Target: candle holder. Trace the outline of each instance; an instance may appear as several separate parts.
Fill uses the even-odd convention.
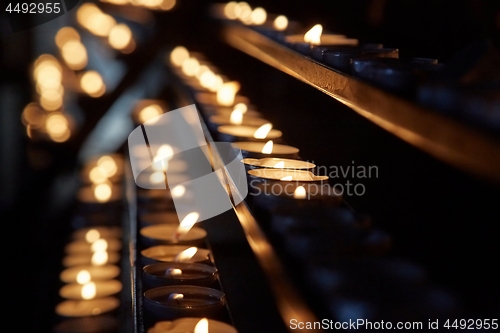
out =
[[[267,143],[261,142],[232,142],[233,147],[240,149],[243,157],[246,158],[257,158],[257,159],[269,157],[281,158],[292,159],[299,159],[299,149],[291,146],[279,144],[273,144],[271,149],[268,154],[262,151],[265,150]]]
[[[193,285],[218,289],[218,270],[213,266],[204,264],[175,262],[170,262],[168,263],[159,263],[147,265],[143,267],[142,282],[145,290],[168,285]]]
[[[189,249],[191,246],[173,245],[160,245],[147,248],[141,251],[141,262],[143,266],[156,263],[167,262],[173,262],[196,263],[204,264],[213,265],[213,259],[211,253],[211,251],[205,248],[198,248],[196,252],[192,257],[188,258],[178,259],[179,254],[184,251]]]
[[[63,299],[81,300],[85,299],[85,291],[91,289],[92,297],[97,299],[117,295],[122,289],[122,283],[117,280],[107,280],[105,281],[91,281],[84,284],[74,283],[67,284],[60,288],[59,294]]]
[[[70,318],[66,318],[53,327],[53,333],[70,333],[81,332],[83,326],[86,333],[108,333],[119,332],[120,328],[120,321],[115,316],[108,314],[101,315],[88,317]]]
[[[249,170],[248,173],[251,177],[253,184],[262,183],[279,184],[282,188],[286,188],[286,184],[291,183],[295,183],[297,186],[310,184],[311,183],[322,183],[328,180],[330,178],[328,176],[316,175],[310,171],[306,170],[283,169],[267,168],[262,168],[258,169]]]
[[[122,247],[122,243],[119,239],[111,238],[109,239],[103,239],[90,243],[85,240],[75,240],[69,243],[65,246],[64,250],[66,254],[88,253],[92,253],[99,248],[107,250],[107,251],[116,252],[120,251]]]
[[[213,115],[208,118],[207,125],[210,131],[216,132],[220,126],[227,125],[232,125],[231,118],[231,113],[227,114],[219,114]],[[255,127],[257,128],[269,122],[268,120],[261,118],[253,116],[247,116],[245,112],[241,120],[241,124],[236,125]]]
[[[110,155],[105,155],[93,157],[85,162],[80,172],[80,177],[82,181],[85,185],[90,185],[94,183],[91,178],[95,180],[95,176],[102,179],[108,180],[113,183],[118,183],[122,180],[124,173],[124,157],[120,154],[108,154]],[[100,170],[92,170],[97,167]]]
[[[254,135],[259,128],[255,126],[231,125],[223,125],[218,127],[217,126],[218,138],[220,141],[229,142],[243,142],[247,141],[254,142],[267,142],[268,140],[272,140],[277,142],[281,142],[282,132],[276,129],[272,129],[263,137],[255,137]]]
[[[330,33],[326,34],[321,34],[321,41],[319,44],[315,44],[308,42],[304,41],[304,34],[294,35],[290,35],[285,37],[284,43],[289,47],[306,56],[311,56],[315,49],[321,47],[344,46],[356,46],[360,43],[357,39],[349,38],[342,34],[335,34]]]
[[[195,95],[195,99],[199,104],[211,106],[213,107],[217,107],[221,106],[218,102],[216,93],[202,92],[200,92]],[[233,104],[232,102],[231,104],[233,105],[221,105],[224,106],[232,107],[238,103],[242,103],[247,105],[250,104],[250,100],[247,97],[239,95],[235,95]]]
[[[371,50],[382,49],[384,46],[380,43],[364,43],[359,45],[346,45],[324,46],[318,46],[314,47],[311,53],[312,58],[318,61],[323,61],[323,54],[326,52],[353,52],[358,51]]]
[[[142,99],[137,102],[132,112],[131,117],[133,122],[135,126],[139,126],[143,124],[147,121],[163,114],[169,110],[167,103],[163,100],[153,99]]]
[[[227,117],[229,119],[235,107],[215,106],[208,105],[204,105],[204,106],[200,108],[201,113],[209,119],[212,116],[218,116],[226,118]],[[259,118],[263,118],[263,116],[260,112],[256,111],[254,106],[250,105],[247,105],[247,111],[243,113],[244,117]]]
[[[113,314],[118,310],[120,303],[119,299],[115,297],[105,297],[103,298],[87,300],[66,300],[56,305],[55,311],[58,316],[65,317],[89,317],[98,316],[104,314]]]
[[[121,271],[118,266],[109,264],[100,266],[88,265],[74,266],[66,269],[61,272],[60,276],[60,280],[65,283],[77,283],[79,275],[84,275],[84,279],[88,273],[88,278],[92,281],[102,281],[114,279],[118,277]]]
[[[167,286],[150,289],[144,292],[143,297],[144,314],[146,326],[150,326],[154,323],[165,320],[174,320],[183,317],[199,317],[213,319],[223,319],[226,315],[226,299],[225,295],[222,291],[211,288],[196,286],[178,285],[180,286]]]
[[[315,164],[305,161],[293,159],[276,158],[272,157],[268,157],[266,158],[257,159],[255,158],[246,158],[242,159],[242,163],[249,167],[249,169],[267,168],[272,168],[290,170],[313,170],[316,166]]]
[[[115,238],[120,239],[122,236],[122,228],[115,226],[94,226],[90,227],[79,228],[72,233],[72,239],[77,240],[87,239],[96,240],[101,238],[106,239],[110,239]]]
[[[340,50],[324,50],[322,53],[322,57],[321,61],[325,64],[335,69],[348,73],[350,73],[351,69],[351,63],[353,59],[363,59],[386,58],[399,58],[399,50],[394,48],[377,48],[369,49],[357,48],[353,48],[349,50],[348,49]]]
[[[70,267],[86,265],[96,265],[96,266],[108,264],[115,264],[119,263],[120,259],[120,253],[116,252],[99,251],[94,253],[82,253],[72,254],[65,256],[62,260],[63,266],[68,268]]]
[[[174,211],[163,211],[161,212],[150,212],[138,215],[138,219],[140,228],[148,226],[157,225],[169,224],[173,225],[178,226],[180,222],[177,213]]]
[[[149,247],[159,245],[187,245],[199,247],[205,247],[207,233],[204,229],[197,227],[193,227],[184,235],[176,239],[176,235],[178,231],[179,225],[160,224],[162,225],[153,225],[141,228],[140,230],[141,242],[144,246]]]
[[[147,333],[164,333],[187,332],[193,332],[196,326],[202,318],[196,318],[184,317],[186,318],[181,318],[171,321],[163,321],[157,322],[154,326],[149,329]],[[224,322],[216,320],[211,319],[207,319],[209,329],[208,333],[238,333],[236,329],[232,326]]]

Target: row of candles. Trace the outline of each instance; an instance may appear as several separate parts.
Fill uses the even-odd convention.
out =
[[[336,70],[362,78],[394,92],[403,93],[413,92],[417,85],[427,80],[437,73],[443,65],[433,58],[399,58],[399,48],[386,47],[381,43],[363,42],[340,33],[325,32],[323,25],[318,23],[307,29],[297,22],[291,21],[284,15],[269,15],[263,7],[252,8],[247,2],[231,2],[215,6],[214,12],[216,16],[227,21],[244,25],[285,46]]]
[[[428,274],[425,269],[411,262],[391,256],[392,239],[387,233],[372,226],[370,217],[355,211],[343,200],[343,195],[328,183],[328,177],[314,174],[315,164],[300,159],[299,149],[285,144],[281,131],[275,130],[270,122],[252,106],[249,99],[238,94],[240,86],[237,81],[224,81],[225,76],[198,53],[191,52],[184,47],[178,45],[170,54],[169,64],[175,74],[191,89],[200,113],[216,140],[232,142],[233,146],[241,150],[249,181],[249,195],[246,199],[261,226],[278,252],[286,258],[294,258],[291,273],[296,275],[303,284],[304,291],[310,291],[312,303],[319,314],[340,320],[356,320],[360,318],[381,319],[395,318],[402,320],[455,316],[460,311],[454,295],[434,286],[427,280]],[[387,308],[386,303],[389,298],[401,307],[408,307],[413,309],[411,314],[398,312],[397,308]],[[395,286],[394,290],[379,295],[389,285]],[[358,293],[359,284],[365,286]]]
[[[74,231],[70,234],[68,243],[64,248],[64,256],[61,261],[64,269],[60,274],[60,279],[63,284],[59,291],[59,295],[62,301],[56,305],[55,311],[59,319],[54,329],[57,333],[74,332],[84,329],[89,332],[97,332],[104,329],[111,331],[118,331],[119,325],[117,314],[120,307],[120,293],[123,287],[121,280],[122,276],[121,260],[122,242],[122,229],[121,222],[114,217],[121,213],[122,194],[121,183],[123,179],[123,158],[117,154],[98,156],[86,161],[82,168],[80,177],[82,185],[78,191],[76,198],[79,207],[75,212],[75,220],[79,221],[74,227]],[[104,218],[95,218],[100,214],[104,214]]]

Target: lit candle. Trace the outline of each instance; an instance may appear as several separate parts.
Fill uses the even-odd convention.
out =
[[[291,35],[285,37],[285,43],[296,50],[306,55],[310,55],[314,48],[320,46],[347,45],[358,45],[358,40],[356,39],[347,38],[345,35],[339,34],[323,34],[323,28],[321,24],[317,24],[310,28],[305,34]]]
[[[164,245],[191,245],[200,247],[204,247],[205,245],[207,233],[204,229],[196,227],[191,227],[185,232],[179,235],[179,225],[161,224],[157,225],[153,225],[144,227],[140,229],[141,241],[145,246]]]
[[[308,170],[314,169],[316,166],[315,164],[305,161],[293,159],[275,158],[270,157],[266,158],[257,159],[253,158],[245,158],[241,161],[246,165],[250,166],[253,168],[268,168],[285,169]]]
[[[77,194],[78,201],[85,204],[98,204],[115,203],[119,201],[122,197],[122,187],[118,185],[107,182],[97,184],[89,185],[80,188]]]
[[[122,230],[120,227],[108,226],[96,226],[94,227],[90,227],[82,228],[75,230],[72,234],[72,238],[76,240],[80,240],[84,239],[88,242],[91,243],[100,238],[106,239],[113,238],[122,238]]]
[[[169,263],[159,263],[143,266],[143,284],[145,289],[169,285],[195,285],[209,287],[217,287],[218,280],[218,271],[214,266],[196,263],[173,262]]]
[[[161,321],[157,322],[154,326],[149,329],[147,333],[171,333],[182,332],[205,333],[238,333],[236,329],[232,326],[224,322],[211,319],[203,318],[180,318],[172,321]],[[200,325],[200,321],[204,326],[203,327]],[[201,321],[206,320],[206,324]]]
[[[82,317],[97,316],[103,314],[112,312],[115,310],[117,310],[120,304],[119,299],[115,297],[105,297],[103,298],[87,300],[66,300],[58,304],[55,309],[56,313],[61,316],[66,317]]]
[[[166,102],[162,100],[148,99],[144,99],[137,102],[132,112],[131,116],[134,124],[138,126],[148,121],[148,125],[154,125],[156,119],[163,114],[168,110],[168,106]]]
[[[84,183],[89,184],[94,184],[104,182],[106,179],[114,183],[121,181],[124,173],[124,159],[122,155],[118,154],[108,154],[92,158],[85,162],[81,172],[81,178]]]
[[[90,243],[85,240],[76,240],[69,243],[65,246],[65,250],[66,254],[85,253],[92,253],[96,252],[100,250],[105,250],[112,251],[116,252],[120,250],[122,246],[122,242],[117,239],[109,238],[111,239],[99,239],[95,241]]]
[[[258,141],[264,141],[280,139],[282,136],[282,132],[278,130],[272,128],[272,124],[266,123],[259,127],[254,126],[232,125],[223,125],[218,127],[217,129],[219,140],[227,142]]]
[[[74,266],[66,269],[61,272],[60,276],[60,280],[65,283],[76,283],[80,280],[82,282],[81,278],[82,272],[86,272],[89,276],[82,281],[94,281],[109,280],[113,279],[119,276],[120,272],[120,268],[115,265],[108,264],[108,265],[97,266],[89,265]]]
[[[307,183],[310,182],[322,182],[328,180],[328,176],[316,175],[310,171],[304,170],[283,169],[271,168],[262,168],[258,169],[249,170],[248,174],[254,177],[255,179],[271,181],[280,181],[303,182]]]
[[[178,319],[180,317],[206,317],[212,319],[222,319],[226,314],[226,301],[225,294],[221,291],[216,289],[198,286],[182,285],[166,286],[149,289],[144,292],[143,302],[146,325],[154,323],[158,321]]]
[[[167,212],[152,212],[140,214],[138,218],[141,228],[146,226],[157,225],[168,224],[178,226],[180,222],[177,213],[174,211]]]
[[[265,119],[257,117],[247,116],[240,110],[235,109],[229,114],[222,115],[222,114],[218,115],[214,115],[209,117],[208,122],[209,130],[216,131],[219,126],[224,125],[239,125],[255,127],[259,127],[270,122]]]
[[[188,251],[193,247],[178,245],[160,245],[156,246],[150,247],[141,251],[141,261],[143,265],[151,264],[161,262],[179,262],[212,264],[212,258],[210,250],[203,248],[196,248],[195,253],[189,253],[190,256],[184,256],[180,255],[187,252],[184,251]]]
[[[98,251],[93,253],[83,253],[71,254],[64,257],[62,262],[65,267],[71,267],[83,265],[94,265],[99,266],[109,264],[117,264],[120,260],[120,253],[116,252]]]
[[[96,299],[115,295],[119,293],[122,289],[122,284],[117,280],[107,280],[105,281],[90,281],[83,284],[75,283],[67,284],[60,288],[59,294],[62,298],[75,300]]]
[[[273,157],[286,158],[291,159],[298,158],[299,149],[291,146],[278,144],[274,144],[272,140],[265,142],[236,142],[232,143],[233,147],[240,149],[244,158],[256,158]]]

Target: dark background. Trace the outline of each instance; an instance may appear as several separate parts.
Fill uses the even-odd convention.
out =
[[[500,289],[497,268],[500,249],[498,237],[500,187],[446,165],[405,143],[326,95],[224,44],[220,38],[218,24],[206,15],[209,2],[179,0],[177,9],[165,15],[147,31],[153,31],[144,47],[129,65],[129,71],[139,73],[155,50],[180,44],[203,53],[229,77],[241,82],[241,90],[276,127],[284,132],[287,143],[300,148],[302,158],[327,166],[374,165],[379,169],[378,178],[352,180],[365,184],[366,192],[363,196],[346,198],[356,210],[372,215],[374,224],[393,236],[395,252],[428,268],[434,281],[457,294],[463,299],[469,312],[488,318],[499,314]],[[13,34],[4,15],[1,20],[0,133],[0,166],[1,192],[0,201],[4,255],[8,259],[2,269],[11,297],[5,299],[14,311],[26,314],[21,329],[43,332],[48,330],[53,319],[63,245],[71,227],[72,196],[76,187],[74,169],[81,142],[60,144],[29,142],[21,121],[21,111],[34,95],[28,68],[39,53],[51,48],[54,36],[44,30],[51,24],[73,24],[68,13],[67,18]],[[320,22],[325,28],[365,41],[382,43],[386,46],[399,48],[401,57],[430,57],[446,63],[467,46],[485,38],[499,46],[500,14],[498,1],[387,0],[329,1],[311,0],[293,4],[288,1],[263,1],[249,3],[253,8],[261,4],[269,13],[284,14],[308,27]],[[104,113],[112,101],[104,101],[100,107]]]

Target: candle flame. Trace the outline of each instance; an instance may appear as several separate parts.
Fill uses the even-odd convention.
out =
[[[92,252],[97,252],[106,251],[108,247],[108,242],[104,239],[99,239],[92,243],[91,248]]]
[[[261,151],[264,154],[271,154],[273,150],[273,141],[271,140],[269,140],[263,147]]]
[[[197,253],[198,249],[197,247],[191,247],[187,249],[178,253],[176,256],[174,261],[178,262],[187,261],[194,257],[195,254]]]
[[[199,217],[199,213],[195,212],[192,212],[187,215],[181,222],[175,234],[174,239],[178,240],[184,237],[189,231],[197,221]]]
[[[242,114],[245,114],[248,110],[248,106],[244,103],[239,103],[234,106],[234,110],[238,110],[241,111]]]
[[[108,179],[106,170],[103,168],[99,166],[96,166],[92,168],[89,173],[89,178],[92,183],[97,184],[105,182]]]
[[[273,125],[270,123],[266,123],[258,128],[254,133],[254,138],[259,139],[265,139],[271,130]]]
[[[237,5],[237,2],[235,1],[229,1],[224,7],[224,14],[227,18],[232,20],[237,19],[237,16],[235,12],[235,9]]]
[[[109,33],[108,40],[109,44],[115,49],[123,51],[126,50],[131,43],[133,43],[133,38],[131,29],[125,24],[117,24],[113,27],[112,27]]]
[[[172,51],[170,55],[170,61],[173,65],[177,67],[181,67],[184,61],[189,58],[189,51],[183,46],[176,46]]]
[[[207,318],[203,318],[199,320],[194,329],[194,333],[209,333],[209,323]]]
[[[91,260],[91,264],[96,266],[100,266],[105,265],[108,261],[108,253],[105,251],[98,251],[93,254]]]
[[[89,272],[86,270],[82,270],[80,271],[79,271],[76,277],[76,279],[77,283],[82,285],[85,284],[91,280],[91,276]]]
[[[100,202],[105,202],[109,200],[111,198],[112,194],[112,189],[110,185],[106,183],[99,183],[94,189],[94,195],[96,199]]]
[[[250,19],[252,24],[257,25],[261,25],[266,21],[267,17],[267,13],[265,9],[261,7],[256,7],[251,13]]]
[[[171,194],[173,198],[179,198],[183,196],[185,194],[186,190],[184,186],[182,185],[177,185],[171,190]]]
[[[305,199],[306,197],[306,191],[304,187],[302,186],[298,186],[295,190],[293,196],[296,199]]]
[[[200,65],[198,60],[197,59],[193,57],[189,57],[183,61],[181,68],[182,68],[182,72],[186,75],[191,77],[195,75],[196,74],[198,70]]]
[[[108,178],[113,176],[117,173],[118,169],[118,167],[115,160],[110,156],[104,155],[98,159],[97,164],[101,169],[105,171],[106,175]]]
[[[85,235],[85,238],[88,243],[92,243],[96,241],[96,240],[100,238],[100,233],[98,230],[94,229],[91,229],[87,231]]]
[[[80,85],[83,91],[92,97],[100,97],[105,93],[106,89],[104,82],[100,74],[97,71],[92,70],[85,72],[82,76],[80,80]]]
[[[285,165],[284,161],[281,161],[277,163],[272,167],[277,168],[284,168],[285,166]]]
[[[164,144],[160,146],[157,152],[155,157],[155,161],[160,160],[166,159],[169,160],[173,157],[174,153],[173,147],[167,144]]]
[[[240,84],[238,82],[234,81],[229,81],[231,82],[227,82],[223,83],[219,90],[217,90],[217,101],[220,105],[225,106],[229,106],[233,105],[235,98],[236,93],[238,92],[240,88]]]
[[[312,44],[317,45],[321,44],[321,36],[323,29],[322,25],[321,24],[317,24],[311,28],[304,36],[304,41],[309,43]]]
[[[285,30],[288,26],[288,21],[287,17],[283,15],[280,15],[276,17],[273,24],[274,24],[274,26],[277,30],[281,31]]]
[[[168,277],[172,277],[182,275],[182,271],[181,269],[173,268],[168,268],[166,271],[166,276]]]
[[[153,124],[157,122],[160,118],[155,118],[163,114],[163,110],[160,106],[156,104],[152,104],[145,107],[139,111],[139,115],[138,116],[139,120],[143,123],[149,120],[149,124]]]
[[[173,293],[169,295],[168,300],[168,301],[172,301],[182,299],[184,298],[184,295],[182,294],[177,293]]]
[[[96,295],[96,286],[94,282],[87,282],[82,286],[81,293],[81,297],[86,300],[93,299]]]
[[[160,171],[154,171],[149,177],[150,182],[153,184],[157,184],[164,183],[165,181],[165,176],[164,172]]]
[[[236,125],[241,125],[243,121],[243,114],[241,111],[241,110],[235,108],[231,113],[230,118],[230,123]]]
[[[286,176],[284,177],[283,177],[279,180],[284,181],[290,181],[294,178],[291,176]]]

